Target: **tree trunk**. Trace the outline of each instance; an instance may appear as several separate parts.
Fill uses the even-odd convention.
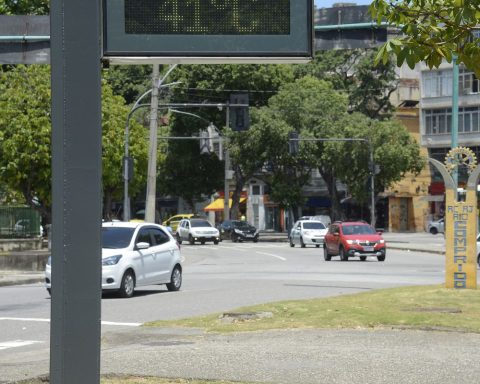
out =
[[[232,194],[232,205],[230,213],[230,219],[235,220],[239,220],[239,208],[241,193],[245,184],[245,179],[239,167],[235,167],[235,185],[234,190]]]
[[[332,170],[327,170],[320,168],[319,171],[324,181],[326,182],[329,193],[330,198],[332,207],[331,208],[331,216],[332,222],[342,219],[342,211],[340,203],[340,198],[339,193],[337,189],[336,183],[336,179]]]

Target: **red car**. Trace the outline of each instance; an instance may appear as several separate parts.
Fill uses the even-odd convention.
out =
[[[324,241],[324,259],[329,262],[332,256],[340,256],[340,260],[346,261],[351,257],[359,257],[363,262],[368,257],[376,257],[378,261],[384,261],[386,256],[386,244],[380,233],[368,224],[364,222],[334,222],[329,228]]]

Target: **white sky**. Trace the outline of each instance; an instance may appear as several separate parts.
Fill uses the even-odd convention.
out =
[[[322,0],[315,0],[315,3],[318,8],[323,7],[328,8],[332,6],[332,4],[341,2],[356,3],[356,5],[370,5],[372,1],[372,0]]]

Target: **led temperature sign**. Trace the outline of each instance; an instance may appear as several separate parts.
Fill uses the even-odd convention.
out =
[[[105,58],[121,60],[123,58],[149,58],[153,61],[162,62],[198,62],[206,63],[215,62],[305,62],[313,57],[313,0],[104,0],[103,53]]]
[[[290,0],[186,0],[182,1],[172,0],[125,0],[125,30],[127,34],[171,34],[226,35],[288,35],[290,31]]]

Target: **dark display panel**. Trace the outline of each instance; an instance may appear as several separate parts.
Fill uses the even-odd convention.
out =
[[[290,0],[125,0],[125,33],[143,35],[173,34],[180,35],[290,35]]]

